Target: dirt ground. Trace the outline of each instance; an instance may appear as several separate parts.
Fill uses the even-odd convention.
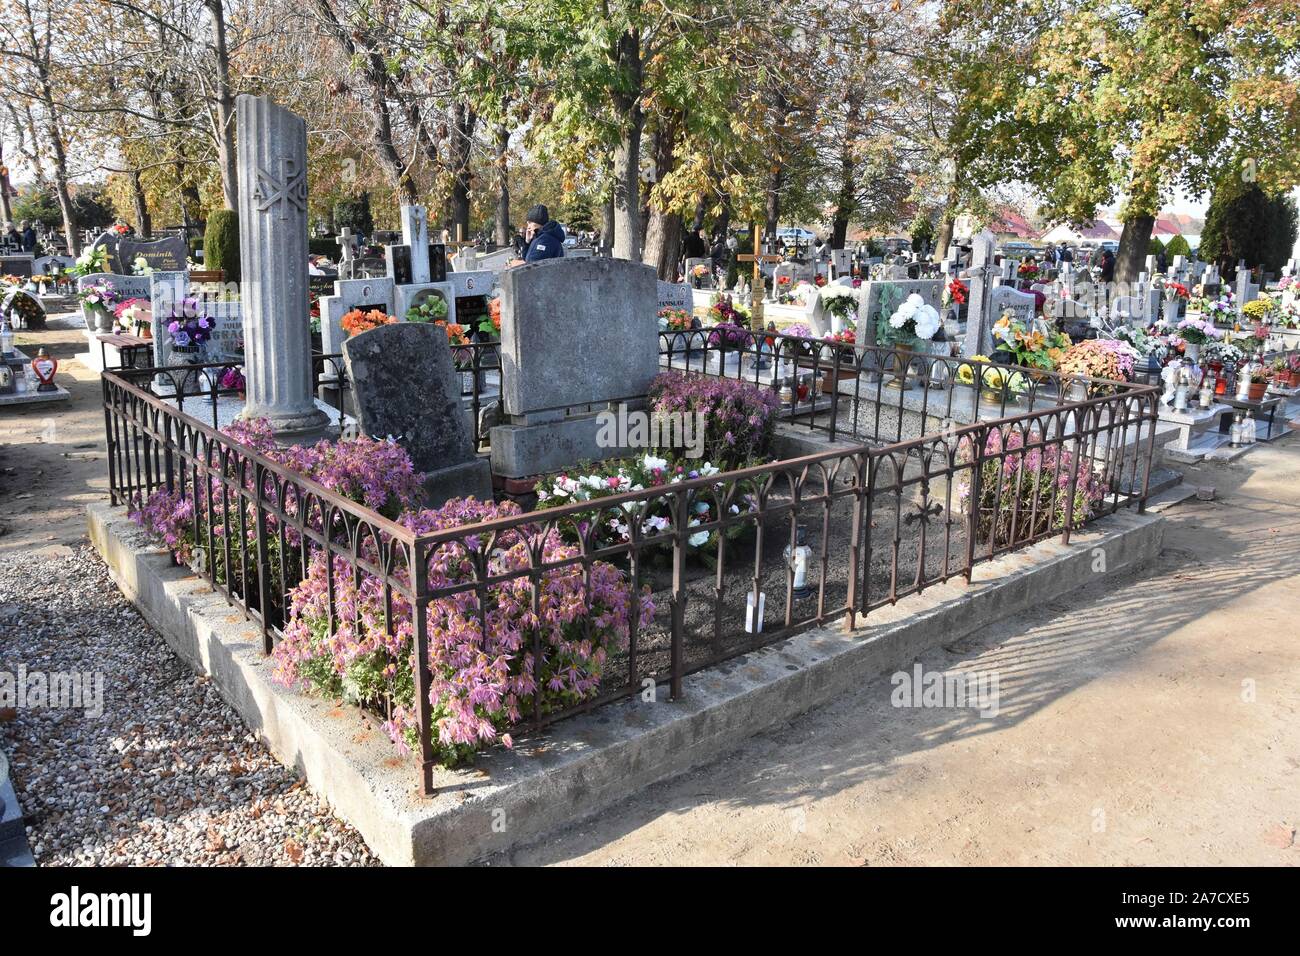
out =
[[[72,357],[86,348],[81,316],[52,317],[46,331],[17,331],[16,342],[29,355],[42,345],[59,361],[56,381],[72,394],[71,401],[0,408],[0,555],[41,547],[59,550],[86,540],[85,504],[105,498],[108,486],[104,444],[99,375]]]
[[[1169,512],[1164,553],[1156,566],[1123,578],[1104,576],[1078,594],[926,656],[923,668],[997,673],[1000,710],[994,718],[961,708],[894,708],[889,678],[876,679],[852,696],[747,742],[733,756],[653,789],[591,821],[493,863],[548,864],[1296,864],[1300,796],[1300,440],[1293,436],[1253,451],[1237,463],[1192,469],[1188,481],[1217,488],[1216,502],[1189,501]],[[85,539],[84,506],[107,492],[97,375],[71,357],[83,347],[77,319],[18,336],[20,347],[45,345],[60,361],[58,380],[74,394],[70,403],[0,411],[0,554],[67,547]]]
[[[1239,463],[1192,469],[1188,481],[1217,488],[1216,502],[1190,501],[1170,511],[1163,555],[1156,566],[1120,579],[1104,576],[1073,596],[922,658],[924,669],[990,672],[999,675],[999,713],[987,719],[967,708],[892,708],[890,679],[878,678],[852,696],[753,739],[719,763],[649,790],[594,820],[493,862],[497,864],[978,865],[1296,865],[1300,858],[1294,835],[1300,814],[1300,490],[1300,442],[1292,436],[1246,455]]]

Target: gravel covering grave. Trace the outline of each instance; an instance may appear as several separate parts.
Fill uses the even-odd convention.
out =
[[[15,674],[22,663],[29,672],[103,672],[104,714],[96,719],[74,710],[24,708],[0,712],[0,747],[9,755],[14,784],[26,817],[28,840],[39,865],[379,865],[358,833],[340,819],[253,736],[208,680],[186,666],[122,596],[93,548],[86,546],[70,551],[0,558],[0,670]]]

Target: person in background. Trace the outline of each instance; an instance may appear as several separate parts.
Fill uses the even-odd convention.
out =
[[[683,246],[684,258],[688,259],[695,258],[704,258],[707,254],[706,244],[699,228],[692,228],[687,233]]]
[[[21,247],[22,240],[12,221],[5,221],[4,228],[5,239],[16,247]]]
[[[1074,257],[1072,249],[1064,243],[1061,243],[1058,253],[1058,263],[1073,263]]]
[[[21,245],[24,252],[34,252],[37,245],[37,238],[35,230],[28,220],[22,220],[20,223]]]
[[[1113,252],[1107,248],[1102,253],[1099,259],[1098,263],[1100,271],[1100,280],[1103,282],[1111,282],[1114,280],[1115,256]]]
[[[550,219],[547,207],[542,204],[537,204],[528,211],[524,236],[526,245],[522,259],[512,260],[511,265],[535,262],[564,256],[563,244],[565,236],[563,228],[556,222]]]
[[[1168,258],[1165,250],[1163,248],[1157,253],[1155,261],[1156,272],[1162,274],[1166,274],[1168,269]]]

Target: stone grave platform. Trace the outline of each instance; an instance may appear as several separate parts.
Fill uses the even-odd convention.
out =
[[[54,383],[55,391],[40,392],[36,390],[37,386],[34,379],[29,380],[25,373],[15,375],[17,388],[14,393],[0,395],[0,407],[27,405],[66,401],[71,399],[71,393],[59,384],[57,371]],[[12,365],[19,361],[25,366],[30,365],[30,359],[21,349],[15,348],[13,357],[6,359]]]

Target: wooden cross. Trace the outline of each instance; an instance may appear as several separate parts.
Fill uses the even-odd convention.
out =
[[[753,262],[753,278],[751,292],[751,326],[761,330],[763,283],[761,268],[762,263],[773,263],[783,261],[783,256],[761,253],[762,229],[756,223],[751,226],[751,233],[754,238],[754,254],[742,254],[737,256],[737,261]]]

